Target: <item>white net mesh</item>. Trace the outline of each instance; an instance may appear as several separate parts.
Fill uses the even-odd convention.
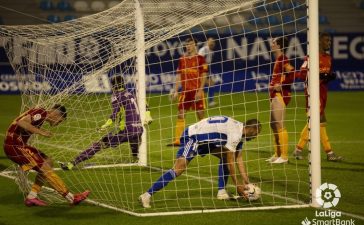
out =
[[[147,100],[154,122],[145,129],[147,136],[147,166],[140,166],[134,163],[128,143],[102,150],[90,159],[80,163],[70,171],[57,171],[74,193],[89,188],[92,192],[90,197],[93,201],[128,212],[139,213],[170,212],[209,209],[248,208],[254,206],[284,206],[308,203],[310,198],[308,169],[307,162],[291,159],[289,164],[272,165],[264,161],[273,154],[273,133],[270,128],[270,99],[267,91],[274,65],[274,57],[270,47],[271,38],[284,36],[289,39],[286,55],[295,69],[299,70],[306,47],[306,3],[301,0],[271,1],[226,0],[190,1],[149,1],[139,1],[144,18],[146,73],[146,86]],[[47,154],[55,161],[69,162],[107,133],[96,131],[109,117],[112,112],[110,97],[111,88],[109,78],[116,75],[124,77],[128,91],[135,93],[141,91],[136,84],[140,72],[136,72],[136,58],[138,54],[136,36],[136,2],[126,0],[112,8],[97,14],[57,24],[26,26],[2,26],[0,30],[2,41],[22,88],[22,112],[32,107],[50,107],[57,103],[66,105],[69,119],[57,127],[43,126],[56,134],[50,139],[37,136],[31,140],[31,144]],[[144,192],[167,170],[173,166],[178,148],[165,147],[174,140],[178,102],[170,102],[170,90],[174,88],[179,58],[186,52],[184,40],[193,36],[197,41],[197,47],[202,48],[209,38],[215,39],[215,46],[211,51],[208,66],[209,78],[214,81],[208,90],[215,92],[214,101],[216,105],[205,110],[205,116],[225,115],[241,121],[257,117],[263,125],[263,131],[257,139],[243,145],[243,157],[251,182],[258,184],[263,192],[261,198],[253,203],[241,200],[220,201],[216,198],[219,160],[215,156],[197,157],[191,162],[186,172],[153,197],[151,210],[142,208],[138,202],[138,196]],[[292,99],[286,109],[285,125],[289,135],[289,149],[293,149],[297,141],[298,134],[305,123],[305,110],[303,93],[294,91],[302,89],[304,84],[297,82],[293,84]],[[186,126],[199,121],[194,111],[187,111],[185,117]],[[235,195],[235,189],[230,180],[226,189]]]

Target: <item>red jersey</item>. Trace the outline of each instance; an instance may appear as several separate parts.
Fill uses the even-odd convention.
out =
[[[30,115],[31,119],[31,124],[36,127],[40,128],[44,122],[47,115],[47,112],[42,108],[34,108],[36,109],[31,109],[27,111],[15,119],[10,126],[7,131],[5,142],[9,144],[11,143],[15,143],[26,144],[32,134],[32,133],[17,125],[17,122],[21,119],[29,115]]]
[[[182,88],[184,91],[189,90],[195,90],[200,88],[201,87],[201,83],[202,75],[208,71],[208,67],[205,60],[203,56],[199,55],[194,55],[196,56],[183,56],[179,59],[179,63],[177,71],[180,75],[181,79]]]
[[[289,60],[285,55],[280,55],[276,60],[274,65],[272,77],[270,83],[271,97],[273,98],[276,91],[272,90],[272,86],[273,88],[275,84],[277,84],[281,85],[283,94],[290,94],[291,90],[291,84],[293,83],[294,79],[294,71],[291,71],[292,70],[292,66],[290,65]],[[290,72],[284,72],[286,71],[290,71]]]
[[[332,70],[332,60],[331,55],[330,55],[326,53],[320,53],[319,56],[319,73],[322,74],[331,74]],[[304,62],[302,66],[301,65],[301,70],[300,75],[301,73],[301,79],[306,80],[307,78],[308,62],[308,58],[306,57]],[[327,92],[328,88],[328,81],[324,79],[320,79],[320,92],[322,91]]]
[[[320,53],[319,56],[319,77],[321,73],[322,74],[331,74],[332,70],[332,60],[330,55],[326,53]],[[320,113],[322,116],[325,112],[326,104],[327,103],[328,81],[327,79],[320,79],[320,90],[319,88],[320,94]],[[304,62],[301,68],[300,75],[301,73],[301,79],[306,81],[305,91],[306,101],[306,109],[308,109],[308,97],[307,84],[308,86],[307,79],[308,61],[308,57],[306,57]]]

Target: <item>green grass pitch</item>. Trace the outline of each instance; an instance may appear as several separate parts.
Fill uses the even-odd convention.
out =
[[[48,207],[38,208],[28,208],[24,206],[22,194],[12,180],[0,176],[0,224],[122,224],[271,224],[299,224],[307,217],[311,220],[315,215],[315,209],[310,208],[300,209],[286,209],[259,211],[230,212],[145,218],[140,218],[96,206],[85,204],[75,207],[70,207],[65,204],[54,204]],[[364,218],[364,197],[361,193],[364,188],[363,172],[364,168],[363,156],[364,138],[362,130],[364,126],[364,108],[363,104],[364,92],[332,92],[329,96],[329,102],[326,112],[328,120],[328,134],[334,150],[338,154],[344,156],[345,160],[340,163],[327,162],[322,153],[322,182],[334,183],[339,187],[342,196],[336,209]],[[307,160],[296,162],[293,158],[283,171],[281,166],[270,167],[263,160],[272,154],[267,101],[254,94],[246,94],[243,99],[240,95],[219,96],[220,107],[207,110],[207,116],[223,114],[242,120],[257,117],[263,122],[263,131],[258,141],[253,141],[245,146],[246,152],[245,156],[252,180],[261,184],[263,191],[270,191],[274,188],[279,195],[307,202],[309,198]],[[113,182],[121,179],[128,181],[120,190],[107,193],[96,191],[90,197],[94,199],[103,199],[111,204],[116,204],[113,199],[127,199],[127,201],[118,203],[121,207],[138,212],[144,212],[139,206],[135,198],[148,187],[152,182],[160,176],[162,172],[145,169],[131,168],[127,169],[112,169],[87,172],[84,180],[100,179],[99,173],[104,173],[104,186],[83,183],[74,186],[79,173],[85,173],[81,170],[70,173],[59,172],[71,189],[89,186],[91,189],[114,190]],[[179,207],[187,210],[191,209],[190,203],[199,208],[226,207],[251,207],[245,202],[223,202],[211,199],[216,193],[216,184],[201,179],[197,185],[194,178],[186,184],[186,177],[179,177],[176,181],[154,197],[154,208],[146,212],[163,211],[163,207]],[[148,139],[149,150],[148,159],[153,167],[168,169],[172,166],[176,150],[164,147],[172,138],[172,128],[175,121],[176,109],[165,99],[152,94],[149,98],[152,114],[156,119],[149,128]],[[296,96],[287,112],[287,127],[290,134],[290,154],[293,150],[294,145],[298,140],[300,131],[305,123],[305,118],[303,106],[304,100],[302,96]],[[20,96],[0,96],[1,108],[0,135],[2,143],[5,132],[10,122],[18,115],[21,102]],[[104,119],[95,115],[91,122],[85,123],[79,120],[77,126],[86,127],[67,148],[80,149],[88,145],[96,137],[88,133]],[[209,156],[193,160],[188,174],[193,177],[211,177],[216,168],[209,166],[208,162],[217,160]],[[72,132],[73,117],[71,115],[66,125],[57,128],[58,140],[67,141],[67,132]],[[63,155],[60,148],[51,149],[45,145],[41,149],[59,159],[68,159],[72,156],[70,151]],[[89,108],[109,107],[108,96],[91,96],[88,100],[103,99],[102,104],[90,101]],[[118,159],[118,151],[107,150],[89,163],[107,160],[110,156]],[[285,200],[262,195],[264,205],[273,205]],[[11,163],[0,150],[0,170],[6,169]],[[124,193],[132,182],[137,184],[132,187],[134,193]],[[187,124],[195,121],[194,114],[188,114]],[[198,173],[196,169],[197,163],[207,166]],[[192,198],[200,195],[202,185],[202,196],[210,197],[202,200]],[[355,224],[364,224],[363,220],[355,218]],[[170,196],[177,193],[179,201],[176,201]],[[75,110],[73,115],[82,115],[83,112]],[[349,215],[343,215],[342,219],[354,218]],[[67,104],[74,103],[74,99],[70,98]],[[128,175],[128,170],[132,175],[141,174],[137,176]],[[151,171],[153,178],[148,178]],[[276,183],[271,182],[273,176]],[[277,185],[287,180],[285,184]],[[244,104],[237,104],[243,100]],[[257,207],[262,203],[256,203]]]

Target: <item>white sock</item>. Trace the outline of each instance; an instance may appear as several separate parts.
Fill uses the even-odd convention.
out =
[[[37,198],[37,192],[31,191],[30,191],[27,196],[28,199],[32,199]]]
[[[333,151],[331,151],[326,154],[328,155],[333,154]]]
[[[69,192],[65,197],[70,203],[73,203],[74,197],[74,195],[73,194]]]

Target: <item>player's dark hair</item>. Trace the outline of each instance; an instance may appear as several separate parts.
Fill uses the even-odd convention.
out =
[[[279,45],[281,50],[285,53],[287,48],[288,48],[288,38],[286,37],[279,37],[275,39],[277,45]]]
[[[246,127],[252,127],[256,128],[258,133],[260,133],[261,129],[262,131],[262,126],[259,120],[255,119],[250,119],[246,121],[245,124]]]
[[[117,90],[124,89],[125,89],[125,85],[124,78],[120,75],[116,76],[114,76],[111,78],[111,82],[112,88]]]
[[[60,104],[55,104],[52,108],[52,109],[57,110],[60,112],[61,116],[65,119],[67,118],[67,112],[66,107]]]
[[[197,43],[196,39],[195,39],[192,37],[188,37],[185,41],[185,43],[192,42],[194,42],[196,44]]]
[[[331,35],[330,34],[326,32],[323,32],[319,34],[319,39],[321,39],[325,37],[329,37],[330,39]]]

